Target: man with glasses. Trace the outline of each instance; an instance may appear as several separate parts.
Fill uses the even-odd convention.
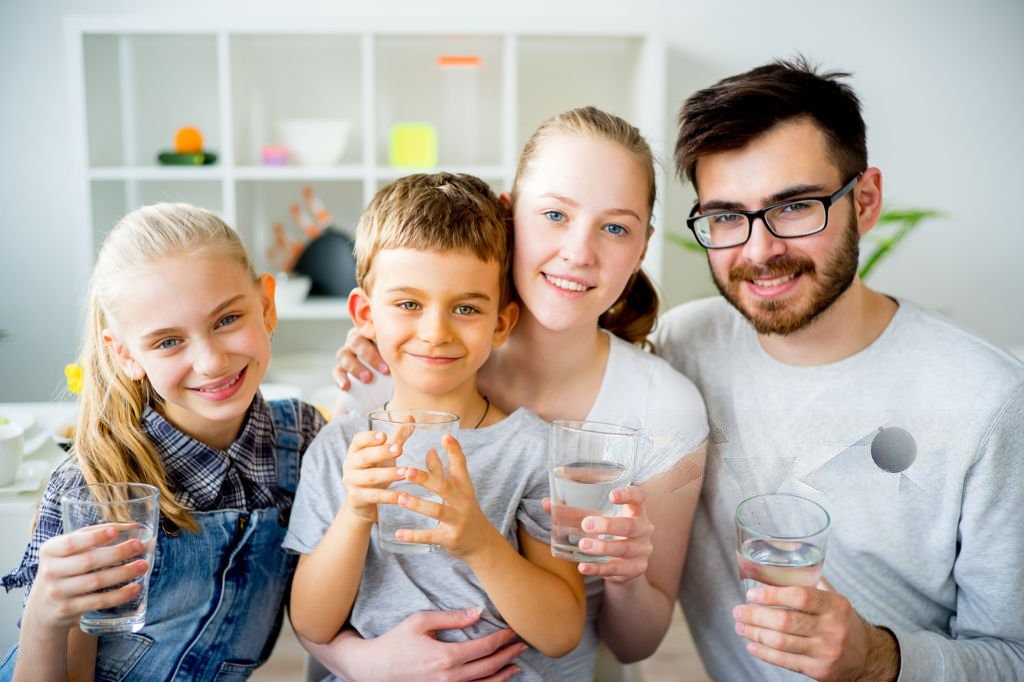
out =
[[[877,223],[882,204],[882,173],[867,163],[865,127],[857,97],[837,73],[820,74],[801,60],[773,63],[724,80],[691,96],[681,108],[676,156],[680,177],[693,183],[699,197],[686,223],[705,250],[721,297],[688,303],[669,311],[658,324],[656,351],[698,384],[707,404],[712,436],[707,475],[684,571],[680,601],[707,669],[718,680],[776,680],[804,675],[824,680],[1024,680],[1024,364],[907,301],[873,291],[857,277],[859,238]],[[742,499],[764,492],[791,492],[820,502],[832,516],[822,581],[813,587],[765,585],[744,593],[737,573],[734,513]],[[776,582],[785,583],[785,568],[775,565]]]

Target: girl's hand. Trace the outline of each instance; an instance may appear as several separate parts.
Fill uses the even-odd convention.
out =
[[[433,492],[443,499],[441,503],[426,500],[403,493],[398,498],[399,505],[438,520],[439,526],[424,530],[399,530],[395,538],[405,541],[440,545],[446,548],[453,556],[467,561],[471,555],[483,551],[495,539],[504,542],[478,504],[464,454],[458,441],[450,435],[445,435],[441,441],[449,457],[449,474],[445,476],[442,464],[435,451],[428,452],[426,458],[428,472],[412,468],[403,468],[406,479]]]
[[[654,527],[646,515],[644,491],[639,487],[633,485],[613,490],[610,498],[619,507],[619,516],[586,516],[582,522],[583,530],[589,534],[617,536],[617,539],[604,540],[595,538],[583,538],[578,545],[586,554],[610,556],[610,561],[603,563],[579,563],[579,569],[581,574],[600,576],[611,582],[626,582],[643,575],[647,571],[649,558],[653,551],[653,541]],[[550,512],[550,499],[544,499],[544,508]]]
[[[348,331],[345,345],[336,352],[336,365],[333,371],[335,381],[340,390],[348,391],[351,385],[349,378],[350,374],[364,384],[370,383],[373,379],[373,375],[368,368],[374,367],[383,374],[389,374],[389,368],[382,358],[373,342],[360,334],[358,330],[353,327]]]
[[[377,522],[377,505],[383,503],[396,503],[398,493],[387,488],[391,483],[403,477],[393,465],[395,460],[401,453],[402,444],[408,436],[399,429],[393,443],[387,444],[384,433],[377,431],[360,432],[353,439],[343,463],[343,484],[346,490],[346,495],[342,509],[348,510],[362,520],[371,524]]]
[[[53,537],[41,545],[38,571],[27,600],[24,615],[25,627],[41,627],[45,629],[66,631],[77,625],[82,614],[90,611],[117,606],[139,595],[142,586],[129,581],[144,574],[149,567],[145,560],[129,561],[145,551],[144,544],[135,538],[113,545],[108,544],[119,536],[113,525],[104,524]],[[103,592],[97,591],[119,585],[116,589]]]

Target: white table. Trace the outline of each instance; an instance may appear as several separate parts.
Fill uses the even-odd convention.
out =
[[[45,477],[37,489],[20,492],[0,492],[0,574],[5,575],[18,566],[23,555],[36,509],[36,504],[45,486]],[[48,472],[66,456],[49,436],[53,429],[72,418],[75,410],[75,403],[65,402],[45,403],[0,403],[0,413],[7,409],[28,413],[35,418],[35,422],[26,434],[26,442],[31,444],[38,442],[38,447],[26,453],[23,459],[23,467],[28,463],[35,467],[43,467]],[[18,640],[17,620],[20,616],[24,590],[17,590],[7,593],[0,588],[0,655]]]

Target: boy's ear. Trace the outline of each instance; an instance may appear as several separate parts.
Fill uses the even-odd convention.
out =
[[[358,286],[350,292],[348,300],[348,311],[353,324],[362,336],[371,340],[375,338],[375,329],[372,317],[372,309],[368,293]]]
[[[113,350],[116,361],[123,372],[133,381],[140,381],[146,377],[145,371],[134,358],[127,346],[118,339],[112,330],[108,329],[103,329],[101,335],[103,342]]]
[[[520,311],[518,302],[510,302],[499,312],[492,339],[492,347],[496,348],[502,345],[507,339],[518,320]]]
[[[277,315],[275,298],[276,286],[276,282],[273,276],[269,273],[264,272],[259,278],[260,294],[263,313],[264,324],[268,334],[272,333],[276,328],[278,319]]]

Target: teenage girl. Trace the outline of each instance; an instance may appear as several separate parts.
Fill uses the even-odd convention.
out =
[[[511,196],[514,219],[513,279],[522,304],[520,319],[505,345],[495,350],[477,377],[481,392],[507,412],[523,405],[544,418],[586,419],[643,426],[655,444],[641,460],[632,485],[612,492],[622,511],[617,517],[589,517],[584,523],[589,532],[619,536],[617,540],[583,540],[583,551],[615,557],[606,563],[580,563],[579,570],[587,578],[588,626],[578,650],[559,661],[567,680],[592,680],[598,641],[603,641],[622,662],[641,660],[656,650],[669,626],[701,484],[708,428],[704,404],[693,384],[643,347],[657,317],[658,295],[640,267],[653,229],[649,222],[657,193],[651,149],[635,127],[616,116],[588,107],[569,111],[543,122],[524,146]],[[478,616],[468,603],[466,611],[416,615],[380,638],[364,641],[346,630],[331,644],[310,649],[343,677],[356,680],[449,678],[476,679],[495,674],[507,680],[515,671],[507,665],[521,645],[509,643],[514,633],[498,633],[476,642],[449,644],[433,639],[433,631],[464,626]],[[348,389],[347,370],[366,382],[371,375],[350,350],[339,350],[338,384]],[[387,371],[371,343],[351,334],[349,342],[369,366]],[[407,653],[396,661],[391,651]]]
[[[185,204],[158,204],[137,209],[122,219],[104,241],[92,276],[82,362],[85,378],[72,455],[52,474],[41,501],[37,523],[20,567],[2,580],[6,588],[29,587],[21,622],[20,642],[5,656],[1,677],[37,680],[93,679],[172,680],[243,679],[268,657],[282,621],[283,604],[294,561],[280,548],[297,479],[300,456],[325,421],[314,407],[296,400],[265,402],[258,389],[270,361],[270,339],[276,323],[273,277],[257,275],[236,232],[211,213]],[[60,500],[65,491],[83,484],[139,481],[160,490],[160,525],[150,581],[145,626],[138,633],[93,637],[77,628],[81,614],[114,606],[137,596],[140,586],[129,581],[147,571],[138,539],[112,545],[113,532],[101,526],[63,535]]]

